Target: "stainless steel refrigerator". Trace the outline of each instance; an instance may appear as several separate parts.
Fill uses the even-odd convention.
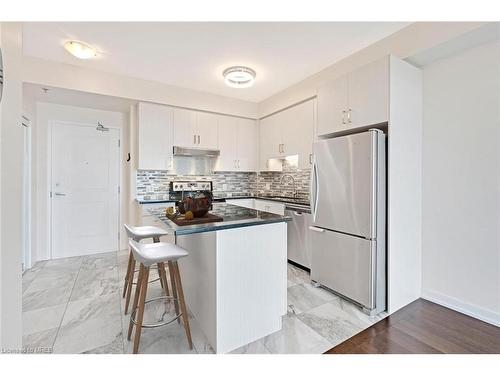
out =
[[[311,207],[313,224],[310,228],[312,245],[311,276],[312,280],[358,304],[366,313],[373,314],[386,310],[386,158],[385,135],[381,130],[372,129],[361,133],[316,141],[313,146],[313,165],[311,171]]]

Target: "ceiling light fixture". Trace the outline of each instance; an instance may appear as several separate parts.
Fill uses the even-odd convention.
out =
[[[96,56],[97,52],[95,48],[85,43],[78,41],[73,40],[65,42],[64,47],[69,53],[78,58],[83,59],[89,59]]]
[[[223,76],[226,84],[231,87],[238,88],[244,88],[252,86],[255,80],[256,72],[252,69],[247,67],[241,66],[234,66],[228,68],[223,71]]]

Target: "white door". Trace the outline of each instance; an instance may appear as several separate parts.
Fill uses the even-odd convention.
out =
[[[218,149],[218,126],[219,116],[214,114],[202,112],[197,112],[197,147],[208,149]]]
[[[238,118],[227,116],[221,116],[218,126],[218,141],[220,153],[217,163],[216,170],[219,171],[237,171],[237,142],[238,122]]]
[[[349,102],[348,127],[354,127],[372,125],[388,121],[389,101],[389,63],[387,57],[357,69],[349,74]]]
[[[271,170],[271,169],[267,159],[280,157],[280,146],[282,139],[282,134],[278,115],[273,115],[260,120],[260,170]]]
[[[345,75],[318,88],[317,107],[318,118],[317,129],[317,136],[344,130],[349,126],[347,117],[348,103],[348,76]]]
[[[310,100],[290,108],[282,112],[285,116],[285,120],[283,126],[283,133],[284,143],[283,150],[286,155],[299,155],[299,165],[303,168],[310,167],[309,162],[312,151],[314,119],[314,100]]]
[[[258,149],[259,133],[257,125],[254,120],[244,119],[238,119],[237,144],[237,162],[238,170],[246,172],[256,172],[258,169]]]
[[[114,129],[104,132],[96,130],[95,126],[84,126],[60,124],[53,124],[52,129],[51,157],[52,161],[51,192],[52,199],[52,258],[70,257],[118,250],[119,246],[119,131]]]
[[[174,134],[174,146],[189,147],[197,147],[196,126],[196,112],[187,109],[175,108],[173,112]]]
[[[169,170],[173,168],[172,164],[173,160],[173,113],[172,108],[166,106],[147,103],[139,103],[138,108],[139,148],[139,156],[138,161],[139,165],[139,169],[154,170]]]

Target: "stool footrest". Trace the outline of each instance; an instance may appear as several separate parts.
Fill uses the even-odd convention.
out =
[[[163,326],[171,323],[175,321],[181,317],[182,316],[182,312],[180,312],[174,317],[170,320],[165,322],[163,322],[156,324],[142,324],[141,327],[144,328],[155,328]],[[145,301],[144,305],[146,306],[149,303],[164,299],[166,300],[179,301],[179,298],[178,298],[171,296],[162,296],[155,298]],[[132,311],[130,318],[130,322],[131,320],[132,324],[137,325],[137,322],[135,317],[137,310],[137,308]]]

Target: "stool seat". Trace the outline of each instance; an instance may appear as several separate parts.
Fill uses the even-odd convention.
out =
[[[129,244],[134,255],[135,260],[141,263],[145,266],[148,267],[154,264],[177,260],[188,255],[188,252],[182,248],[174,244],[161,242],[149,244],[141,243],[129,239]]]
[[[161,228],[153,226],[141,226],[135,227],[124,224],[124,226],[127,232],[128,237],[136,241],[140,241],[145,239],[164,236],[169,234],[167,231]]]

